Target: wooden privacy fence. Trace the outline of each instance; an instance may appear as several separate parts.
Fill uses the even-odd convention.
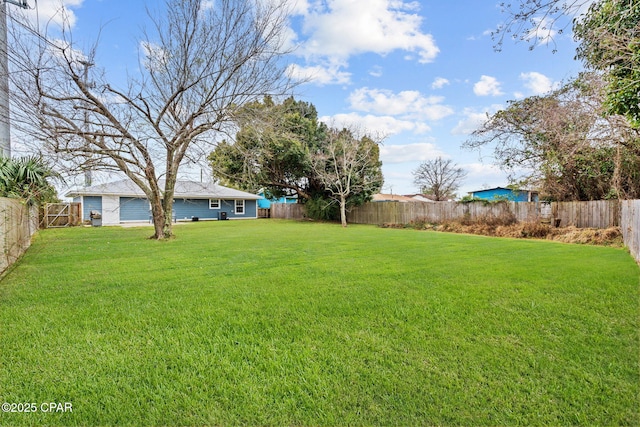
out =
[[[272,203],[270,208],[270,212],[271,218],[286,219],[301,219],[306,218],[306,214],[304,205],[296,203],[294,204]]]
[[[552,216],[561,220],[561,226],[567,226],[572,225],[579,228],[606,228],[620,225],[620,201],[616,200],[604,200],[602,201],[566,202],[551,203]]]
[[[638,263],[640,260],[640,200],[628,200],[621,202],[621,216],[620,225],[625,244],[629,249],[632,255]]]
[[[487,204],[477,203],[439,202],[432,203],[425,202],[371,202],[352,209],[348,215],[348,222],[363,224],[381,224],[385,223],[404,224],[419,220],[435,223],[464,219],[473,220],[488,218],[497,218],[512,214],[517,221],[529,221],[539,218],[539,209],[536,203],[523,203],[507,202]]]
[[[559,220],[560,226],[575,226],[581,228],[606,228],[620,225],[620,202],[614,201],[571,202],[546,203],[540,202],[504,202],[484,204],[479,202],[469,203],[447,202],[409,202],[405,203],[395,202],[371,202],[352,209],[348,215],[348,223],[377,224],[389,223],[404,224],[419,220],[436,223],[447,221],[466,219],[472,221],[511,215],[519,222],[534,221],[555,221]]]
[[[38,209],[34,206],[27,206],[23,200],[4,198],[0,198],[0,242],[2,246],[2,254],[0,257],[0,273],[5,270],[19,258],[30,245],[32,235],[38,230]]]
[[[405,224],[418,220],[436,223],[447,221],[466,219],[471,221],[511,215],[519,222],[535,221],[554,222],[559,221],[559,226],[574,226],[580,228],[606,228],[620,225],[620,202],[616,200],[609,201],[563,202],[546,203],[542,202],[503,202],[486,204],[479,202],[470,203],[448,202],[370,202],[358,207],[352,208],[347,217],[349,223],[360,224],[382,224],[386,223]],[[301,219],[306,217],[303,204],[271,204],[271,217],[285,219]]]

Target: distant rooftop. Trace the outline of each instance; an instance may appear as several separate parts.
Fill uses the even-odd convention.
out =
[[[257,195],[211,183],[205,183],[193,181],[177,181],[175,188],[174,198],[210,198],[233,199],[261,199]],[[146,197],[143,191],[129,179],[123,180],[86,187],[81,188],[69,191],[64,197],[93,196],[98,196],[109,195],[129,197]],[[164,188],[165,182],[161,179],[159,182],[160,189]]]

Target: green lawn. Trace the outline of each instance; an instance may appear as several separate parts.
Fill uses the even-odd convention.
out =
[[[0,413],[0,425],[493,425],[640,425],[639,269],[627,252],[620,249],[359,226],[260,220],[185,224],[174,228],[178,238],[164,242],[146,240],[151,228],[82,228],[40,231],[26,255],[0,283],[0,402],[36,403],[36,413]],[[42,412],[42,402],[72,403],[72,413]]]

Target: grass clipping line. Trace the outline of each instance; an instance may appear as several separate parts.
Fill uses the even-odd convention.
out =
[[[384,223],[380,227],[387,228],[406,228],[420,230],[428,230],[499,237],[534,239],[543,239],[569,243],[595,245],[614,247],[624,247],[622,232],[619,227],[612,227],[604,229],[588,228],[579,228],[572,226],[557,228],[534,221],[516,223],[515,218],[499,217],[488,217],[473,221],[464,220],[431,223],[423,219],[418,219],[407,224]]]

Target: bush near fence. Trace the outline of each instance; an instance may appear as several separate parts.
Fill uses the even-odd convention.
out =
[[[32,235],[38,230],[38,209],[34,206],[28,207],[23,200],[18,199],[0,198],[0,236],[2,247],[2,254],[0,257],[0,272],[3,272],[21,256],[30,245]]]

